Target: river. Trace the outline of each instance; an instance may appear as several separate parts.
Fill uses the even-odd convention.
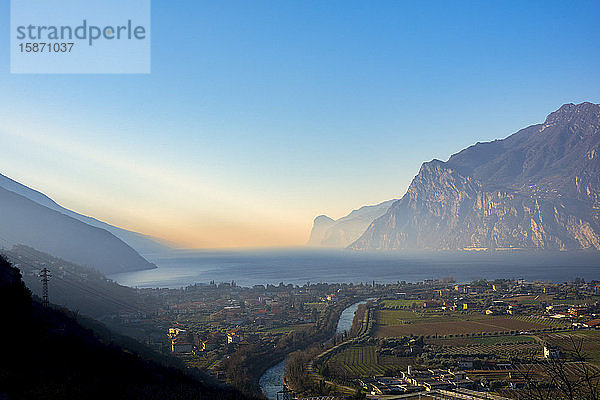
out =
[[[262,393],[270,400],[277,400],[277,392],[282,391],[283,387],[285,371],[285,361],[281,361],[281,362],[267,370],[260,378],[259,383]],[[350,330],[353,321],[354,315],[358,307],[358,305],[367,303],[365,300],[354,304],[348,307],[341,313],[336,330],[336,333],[342,333]]]

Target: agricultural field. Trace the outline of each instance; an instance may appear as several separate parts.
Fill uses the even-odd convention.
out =
[[[569,298],[557,299],[555,295],[547,294],[541,294],[539,295],[526,295],[513,297],[504,299],[507,302],[512,303],[516,303],[524,305],[535,304],[539,304],[543,302],[550,304],[559,304],[578,305],[586,303],[590,304],[600,300],[600,295],[594,295],[582,298],[577,299],[573,298]]]
[[[532,316],[516,315],[518,316],[512,316],[511,318],[522,321],[527,322],[539,323],[551,328],[565,329],[570,327],[570,323],[564,321],[560,319],[548,318],[540,318]]]
[[[573,349],[573,343],[582,343],[582,350],[585,356],[588,357],[588,361],[600,367],[600,331],[596,330],[590,331],[562,332],[551,333],[540,335],[542,339],[553,345],[561,348],[561,352],[568,353]]]
[[[399,325],[418,322],[444,322],[457,321],[461,320],[461,315],[457,313],[443,312],[436,312],[434,313],[430,312],[403,310],[399,310],[379,309],[376,314],[377,323],[380,325]]]
[[[397,358],[392,362],[383,359],[379,361],[375,345],[357,345],[344,349],[330,358],[326,364],[328,369],[337,376],[351,377],[372,376],[377,376],[386,375],[386,373],[398,370],[400,368],[405,368],[405,366],[397,362]],[[413,359],[406,359],[406,366]]]
[[[532,336],[518,335],[510,335],[504,336],[466,337],[439,338],[430,338],[425,340],[425,343],[428,344],[445,347],[458,346],[494,345],[505,344],[528,344],[535,343],[536,339]]]
[[[517,303],[522,305],[537,304],[542,302],[551,303],[553,302],[554,295],[546,294],[541,294],[539,295],[530,295],[518,296],[504,299],[508,303]]]
[[[503,332],[541,330],[563,327],[562,322],[548,319],[520,316],[515,317],[505,316],[488,316],[483,314],[473,313],[464,314],[459,312],[415,312],[408,310],[399,310],[379,309],[376,314],[376,324],[375,337],[392,337],[430,335],[468,335],[484,333],[491,334]]]
[[[482,345],[489,345],[510,344],[514,344],[535,343],[536,339],[532,336],[517,335],[513,336],[500,336],[482,337],[472,338],[475,344]]]
[[[462,357],[488,358],[490,356],[498,356],[501,358],[509,359],[522,358],[522,357],[541,358],[543,354],[542,341],[532,336],[516,335],[503,336],[465,337],[439,338],[431,338],[424,340],[429,347],[429,352],[433,351],[437,357],[451,358]]]
[[[541,344],[534,342],[529,343],[506,343],[491,345],[478,345],[456,346],[437,349],[436,354],[440,357],[448,356],[475,357],[489,355],[503,357],[501,358],[523,357],[542,358],[542,348]]]
[[[385,300],[381,301],[381,306],[384,308],[392,308],[394,309],[399,308],[412,307],[414,303],[415,304],[419,306],[423,306],[423,300],[413,300],[400,299],[396,300]]]
[[[304,302],[304,307],[309,308],[313,308],[320,312],[324,310],[326,308],[327,304],[328,303],[322,302],[306,302],[305,304]]]

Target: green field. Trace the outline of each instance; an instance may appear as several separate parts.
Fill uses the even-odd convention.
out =
[[[535,331],[567,327],[563,321],[525,316],[489,316],[479,313],[441,312],[414,311],[401,309],[381,309],[376,311],[376,337],[395,337],[415,335],[450,335],[497,334],[509,332],[530,331]]]
[[[426,343],[429,344],[445,347],[460,347],[465,346],[488,345],[488,346],[506,344],[528,344],[535,343],[536,339],[532,336],[518,335],[503,335],[499,336],[480,336],[460,337],[456,336],[449,338],[432,338],[426,339]]]
[[[531,342],[527,343],[506,343],[491,345],[478,345],[454,346],[440,349],[435,352],[438,357],[457,356],[467,357],[470,356],[488,356],[502,358],[516,358],[523,357],[542,358],[542,345],[536,342]]]
[[[533,343],[537,341],[531,336],[525,336],[519,335],[517,336],[499,336],[485,337],[471,338],[475,343],[485,345],[490,345],[520,343]]]
[[[582,350],[587,360],[600,367],[600,330],[592,330],[590,331],[566,332],[549,333],[539,336],[543,339],[556,346],[560,347],[562,352],[569,353],[573,350],[573,346],[582,343]]]
[[[579,305],[585,303],[593,303],[600,300],[600,296],[596,295],[593,295],[589,297],[578,299],[564,299],[556,300],[554,295],[544,294],[538,295],[527,295],[514,297],[505,299],[506,302],[514,302],[525,305],[530,304],[538,304],[542,302],[551,303],[558,303],[572,305]]]
[[[376,314],[377,322],[380,325],[400,325],[408,323],[423,322],[443,322],[458,321],[469,317],[467,317],[457,313],[441,312],[430,313],[426,312],[415,312],[408,310],[392,310],[385,309],[381,310],[378,310]]]
[[[401,299],[397,300],[385,300],[381,301],[381,306],[385,308],[395,308],[412,307],[414,303],[415,304],[419,306],[423,306],[423,300],[408,300]]]
[[[352,377],[384,375],[388,372],[396,370],[401,366],[397,364],[394,365],[379,363],[375,345],[366,345],[364,346],[355,346],[349,347],[332,356],[327,362],[328,368],[338,376],[348,376]]]
[[[547,302],[545,303],[552,302],[554,295],[543,294],[539,295],[533,295],[519,296],[505,299],[506,303],[512,303],[516,302],[516,303],[524,305],[533,304],[538,304],[542,302]]]

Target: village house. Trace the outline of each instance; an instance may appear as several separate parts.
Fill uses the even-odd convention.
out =
[[[591,328],[600,329],[600,319],[594,319],[589,321],[582,325],[585,327]]]
[[[227,343],[230,344],[235,344],[239,343],[243,340],[243,336],[240,334],[238,329],[235,329],[228,332],[227,333]]]
[[[546,343],[543,350],[544,352],[544,358],[549,359],[559,359],[560,357],[560,350],[559,348]]]
[[[171,339],[171,351],[174,353],[181,354],[188,353],[192,353],[194,348],[193,344],[188,335],[184,333],[177,335]]]

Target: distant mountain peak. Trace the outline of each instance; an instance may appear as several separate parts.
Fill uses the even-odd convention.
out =
[[[316,217],[315,216],[314,222],[315,224],[324,223],[333,223],[334,221],[333,219],[326,215],[320,215]]]
[[[586,135],[594,134],[598,133],[600,126],[600,104],[596,104],[588,102],[577,104],[569,103],[562,106],[556,111],[549,114],[546,119],[540,130],[540,132],[551,126],[562,126],[569,127],[572,131]]]
[[[389,200],[379,204],[361,207],[352,211],[347,215],[339,219],[335,220],[325,215],[320,215],[315,218],[308,243],[308,245],[314,246],[337,247],[344,247],[356,240],[374,220],[384,214],[389,208],[395,200]]]

